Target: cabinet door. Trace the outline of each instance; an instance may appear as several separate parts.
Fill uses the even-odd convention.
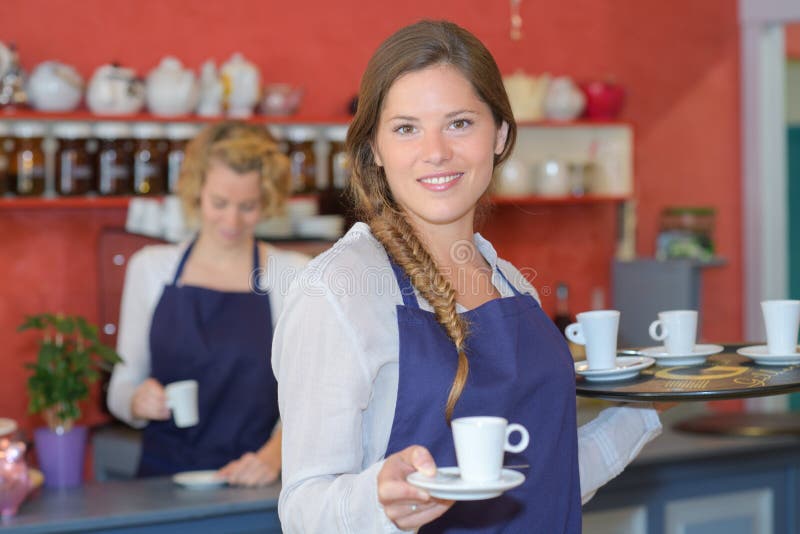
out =
[[[773,489],[765,488],[706,497],[669,501],[665,507],[665,534],[770,534],[774,533],[773,520]]]
[[[144,246],[150,244],[163,243],[163,241],[141,235],[131,234],[120,228],[108,228],[101,231],[98,247],[99,275],[99,309],[99,322],[102,341],[110,346],[115,347],[120,305],[127,263],[132,254]]]

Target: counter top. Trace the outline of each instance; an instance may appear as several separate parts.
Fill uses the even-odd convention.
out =
[[[80,532],[125,530],[175,532],[191,528],[192,532],[250,531],[281,532],[277,517],[277,502],[281,485],[277,484],[258,489],[231,487],[207,489],[187,489],[173,483],[168,476],[125,481],[87,483],[81,487],[61,491],[43,488],[22,504],[16,517],[0,523],[0,533]]]

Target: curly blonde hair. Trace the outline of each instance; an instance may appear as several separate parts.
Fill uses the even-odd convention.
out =
[[[283,213],[285,203],[290,191],[290,161],[280,150],[278,144],[265,128],[236,121],[226,121],[205,127],[187,146],[178,184],[178,194],[181,199],[185,216],[189,221],[197,222],[199,218],[200,193],[212,162],[219,162],[240,174],[255,171],[259,174],[260,180],[262,216],[266,218]]]
[[[456,311],[456,293],[449,280],[442,275],[433,258],[393,197],[383,169],[375,161],[372,148],[385,98],[394,81],[404,74],[443,64],[453,66],[470,82],[479,98],[490,107],[497,129],[507,122],[508,132],[502,152],[493,159],[495,167],[507,159],[513,148],[516,138],[516,126],[499,70],[489,51],[475,36],[455,24],[444,21],[421,21],[398,31],[387,39],[370,59],[361,82],[357,111],[348,132],[346,147],[353,169],[348,189],[359,216],[370,225],[372,231],[391,257],[409,277],[413,285],[433,308],[437,320],[455,346],[458,355],[457,370],[444,408],[446,421],[451,421],[454,408],[466,384],[469,368],[466,346],[469,325]],[[488,193],[481,200],[478,213],[487,199]]]

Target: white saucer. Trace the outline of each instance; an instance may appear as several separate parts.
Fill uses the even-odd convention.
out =
[[[628,379],[638,375],[641,370],[653,365],[655,362],[654,358],[643,356],[616,356],[616,367],[612,369],[599,369],[593,370],[588,368],[588,361],[583,361],[575,362],[575,373],[585,377],[587,381],[596,382],[608,382]]]
[[[188,471],[175,474],[172,478],[173,482],[182,486],[192,489],[208,489],[217,487],[227,484],[226,479],[216,477],[217,470],[202,470],[200,471]]]
[[[767,345],[758,345],[745,347],[738,349],[737,353],[752,359],[759,365],[769,365],[778,366],[800,364],[800,353],[784,354],[769,354]]]
[[[14,420],[6,418],[0,418],[0,436],[2,436],[13,433],[17,430],[17,424]]]
[[[641,350],[641,354],[655,358],[659,365],[667,365],[674,366],[702,364],[708,356],[722,352],[725,347],[714,344],[697,344],[691,354],[680,354],[674,355],[667,352],[664,346],[649,347]]]
[[[508,490],[518,486],[524,482],[525,477],[522,473],[509,469],[502,469],[500,478],[494,481],[480,482],[465,481],[459,477],[459,467],[438,468],[435,477],[428,477],[419,472],[412,473],[406,478],[409,483],[419,488],[427,490],[431,496],[442,499],[467,501],[488,499],[496,497]]]

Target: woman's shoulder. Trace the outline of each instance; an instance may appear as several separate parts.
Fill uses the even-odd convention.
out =
[[[128,271],[146,274],[159,278],[168,278],[175,270],[180,260],[181,254],[187,249],[188,241],[176,244],[162,244],[148,245],[136,251],[131,257],[128,264]]]
[[[302,276],[303,281],[309,283],[316,283],[333,284],[339,286],[343,283],[349,283],[359,281],[360,277],[374,271],[387,270],[391,271],[386,254],[382,246],[371,233],[369,226],[364,223],[358,222],[341,238],[331,247],[310,261]]]
[[[289,250],[275,246],[269,243],[263,243],[262,245],[266,251],[267,264],[273,263],[279,268],[291,268],[298,271],[304,269],[310,259],[308,255],[295,251]]]

